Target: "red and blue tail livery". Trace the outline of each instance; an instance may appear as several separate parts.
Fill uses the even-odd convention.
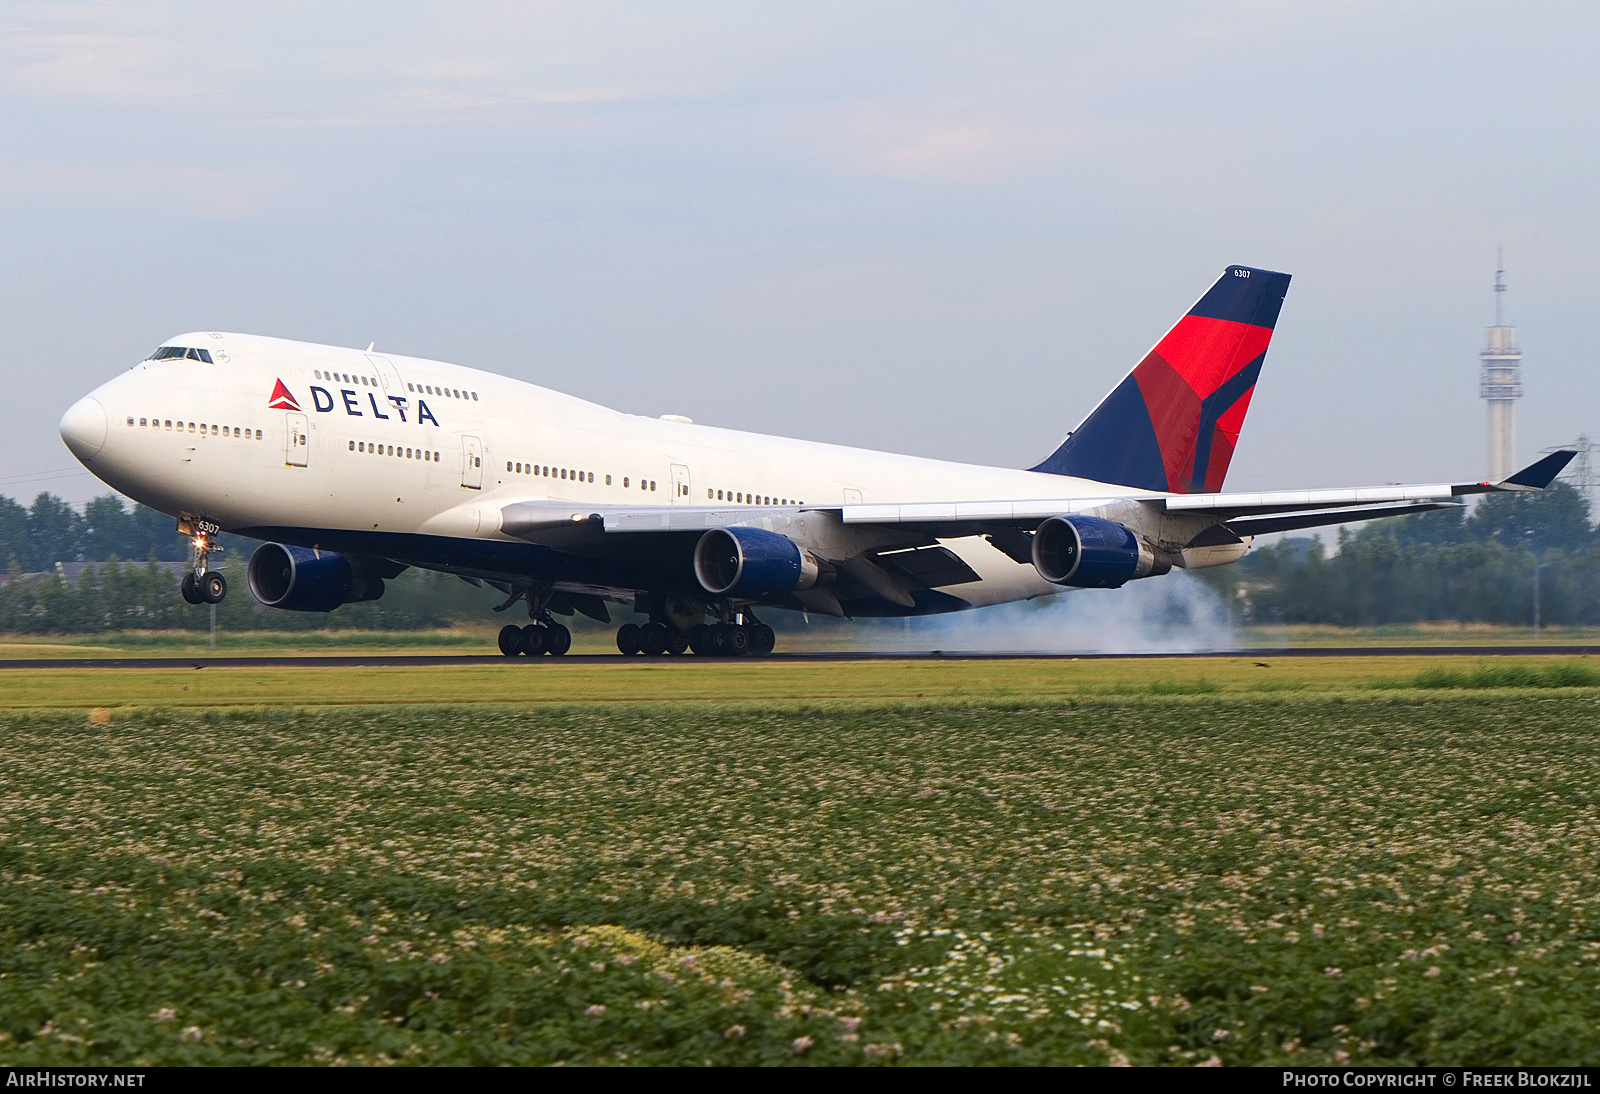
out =
[[[1032,470],[1175,494],[1216,492],[1221,489],[1290,280],[1288,274],[1232,265],[1051,456]]]

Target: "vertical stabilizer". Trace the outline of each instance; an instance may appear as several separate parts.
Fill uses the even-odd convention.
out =
[[[1031,470],[1169,493],[1199,493],[1220,491],[1290,280],[1291,275],[1232,265],[1050,457]]]

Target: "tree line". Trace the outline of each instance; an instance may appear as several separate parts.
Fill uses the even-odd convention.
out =
[[[190,542],[176,532],[174,518],[139,504],[128,507],[114,494],[92,499],[81,513],[54,494],[40,493],[30,508],[0,496],[0,558],[6,559],[7,582],[0,588],[0,632],[18,634],[65,634],[131,630],[207,630],[211,624],[210,606],[188,605],[179,592],[182,569],[159,564],[188,562]],[[412,570],[391,581],[383,599],[344,606],[326,614],[274,610],[257,605],[246,586],[245,563],[257,544],[247,538],[224,535],[221,568],[229,583],[229,595],[217,609],[217,627],[226,630],[309,630],[333,627],[400,631],[443,626],[462,616],[482,616],[487,598],[499,599],[499,594],[473,589],[450,576]],[[71,582],[57,572],[56,563],[95,562]]]
[[[11,498],[0,496],[0,561],[6,562],[10,574],[38,572],[53,568],[57,562],[102,561],[115,557],[126,560],[185,561],[189,551],[187,540],[176,533],[174,518],[139,504],[126,509],[122,499],[112,494],[90,500],[81,513],[57,496],[44,491],[26,508]]]
[[[1458,508],[1369,523],[1356,530],[1339,528],[1335,552],[1318,536],[1291,537],[1253,551],[1237,564],[1198,572],[1200,577],[1223,594],[1238,620],[1245,623],[1305,623],[1359,626],[1445,621],[1526,625],[1532,623],[1536,565],[1541,619],[1551,625],[1600,624],[1600,547],[1584,495],[1559,480],[1546,491],[1484,495],[1470,511]]]
[[[1542,620],[1553,625],[1600,624],[1600,549],[1587,501],[1577,489],[1559,481],[1543,492],[1487,494],[1470,510],[1457,508],[1338,529],[1336,552],[1318,536],[1296,536],[1254,550],[1237,564],[1196,572],[1223,595],[1238,621],[1249,624],[1308,623],[1360,626],[1437,621],[1525,624],[1531,622],[1537,564]],[[206,629],[210,620],[208,607],[187,605],[178,593],[179,573],[151,562],[187,562],[189,547],[169,516],[111,495],[93,499],[80,512],[53,494],[41,493],[29,508],[0,496],[0,558],[6,558],[8,575],[43,572],[43,576],[0,586],[0,633],[83,633],[129,629]],[[336,627],[403,629],[441,626],[461,617],[486,618],[488,600],[499,598],[443,575],[407,570],[379,601],[344,606],[329,614],[278,611],[257,606],[245,586],[244,565],[255,542],[223,536],[230,594],[218,610],[218,624],[231,630],[297,630]],[[56,562],[111,562],[87,570],[73,583],[54,573]]]

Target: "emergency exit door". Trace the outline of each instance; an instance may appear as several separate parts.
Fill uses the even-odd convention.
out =
[[[690,494],[690,479],[689,468],[684,465],[672,464],[671,468],[672,480],[672,505],[690,504],[692,500]]]
[[[482,481],[482,442],[477,436],[462,436],[463,450],[462,456],[463,460],[461,485],[465,488],[480,489]]]
[[[308,463],[309,444],[308,419],[304,413],[286,413],[286,464],[290,466],[305,467]]]

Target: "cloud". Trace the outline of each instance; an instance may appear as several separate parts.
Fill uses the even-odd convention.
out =
[[[271,170],[231,171],[182,166],[71,167],[43,165],[26,169],[0,167],[0,200],[36,199],[81,201],[100,204],[173,207],[207,219],[228,219],[252,215],[267,207],[288,185],[287,176]]]

